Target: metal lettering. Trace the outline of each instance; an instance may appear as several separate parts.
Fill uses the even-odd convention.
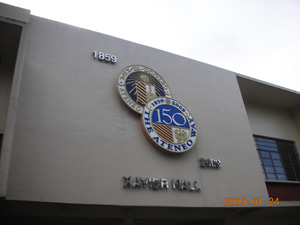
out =
[[[149,188],[153,188],[153,182],[152,178],[149,178],[148,180]]]
[[[123,188],[133,188],[131,189],[137,188],[142,188],[140,187],[146,188],[148,185],[149,189],[151,189],[155,190],[162,189],[169,189],[169,182],[167,179],[163,178],[151,178],[133,177],[132,182],[131,181],[131,176],[123,176],[124,182]],[[201,191],[201,190],[197,185],[197,181],[194,181],[192,186],[192,182],[188,181],[189,180],[172,179],[171,182],[172,189],[184,190],[195,191]]]
[[[156,190],[160,188],[160,180],[157,178],[152,178],[152,187],[155,191]]]
[[[148,182],[148,178],[142,179],[144,178],[140,178],[140,181],[143,188],[145,188],[147,186]]]
[[[193,188],[190,181],[187,181],[186,184],[188,188],[188,190],[192,191],[196,191],[195,190],[194,186]]]
[[[183,190],[188,190],[188,187],[185,180],[182,180],[180,184],[180,189]]]
[[[172,179],[172,188],[175,189],[176,189],[176,188],[180,190],[180,181],[181,180],[177,179],[178,180]]]
[[[131,187],[130,181],[131,177],[130,176],[128,177],[123,176],[124,180],[125,183],[124,183],[123,187]]]
[[[220,168],[221,166],[221,160],[219,159],[210,159],[200,158],[200,167],[205,167]]]
[[[140,188],[141,186],[140,180],[136,177],[134,177],[132,185],[133,188],[137,187]]]
[[[161,185],[160,185],[162,189],[164,188],[169,189],[169,185],[167,179],[161,179]]]
[[[194,181],[195,192],[196,191],[201,191],[201,189],[197,187],[197,181]]]

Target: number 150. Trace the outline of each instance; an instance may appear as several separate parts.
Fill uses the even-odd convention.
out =
[[[186,122],[186,118],[180,113],[174,113],[172,116],[167,113],[168,112],[172,110],[170,109],[162,109],[162,114],[159,108],[154,111],[156,111],[158,116],[158,121],[156,122],[162,123],[162,122],[168,125],[173,123],[178,126],[183,126]],[[178,122],[178,120],[176,120],[176,115],[177,115],[183,119],[183,123]]]

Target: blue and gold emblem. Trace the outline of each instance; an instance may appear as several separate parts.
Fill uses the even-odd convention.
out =
[[[172,97],[170,89],[167,84],[161,76],[153,70],[149,68],[144,66],[134,65],[135,66],[130,66],[122,70],[119,76],[118,81],[118,87],[119,93],[124,102],[132,109],[138,113],[142,114],[144,106],[152,99],[158,97]]]
[[[153,143],[158,147],[169,152],[178,153],[182,153],[187,151],[191,149],[196,142],[197,134],[197,130],[196,125],[194,119],[191,114],[186,107],[179,102],[173,99],[164,97],[158,97],[153,99],[152,99],[145,105],[141,119],[141,123],[143,124],[144,130],[146,134]]]

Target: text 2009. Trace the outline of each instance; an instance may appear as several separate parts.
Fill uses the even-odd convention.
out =
[[[225,200],[224,206],[260,206],[264,206],[262,205],[269,206],[274,206],[279,205],[279,200],[278,198],[274,199],[275,198],[269,198],[269,202],[265,203],[261,201],[263,200],[260,198],[253,198],[248,200],[244,197],[240,198],[229,198],[228,197],[224,198],[224,202]]]

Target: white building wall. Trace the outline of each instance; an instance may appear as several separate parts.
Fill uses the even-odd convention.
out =
[[[295,112],[294,114],[286,110],[274,107],[266,106],[261,104],[248,101],[245,101],[245,104],[250,124],[253,134],[258,135],[274,138],[289,140],[295,142],[298,152],[300,148],[300,143],[299,132],[297,126],[299,129],[299,113]]]
[[[299,137],[300,139],[300,106],[298,107],[292,111],[292,113],[296,126],[298,131]]]
[[[90,31],[32,16],[22,76],[8,179],[7,199],[33,201],[107,205],[193,207],[224,207],[225,198],[237,197],[250,199],[261,197],[263,202],[269,202],[263,176],[253,141],[251,131],[235,74],[219,68],[151,48]],[[140,116],[129,109],[118,96],[116,85],[118,75],[124,68],[131,65],[143,65],[149,67],[159,73],[169,85],[174,98],[183,103],[192,113],[198,128],[198,140],[193,149],[182,155],[167,155],[154,148],[143,135],[139,123]],[[130,176],[164,178],[170,180],[174,178],[196,181],[203,190],[199,193],[175,190],[129,189],[123,188],[123,176]],[[116,55],[119,61],[114,65],[93,59],[92,52],[95,50]],[[199,158],[219,158],[223,164],[220,169],[200,168]]]

